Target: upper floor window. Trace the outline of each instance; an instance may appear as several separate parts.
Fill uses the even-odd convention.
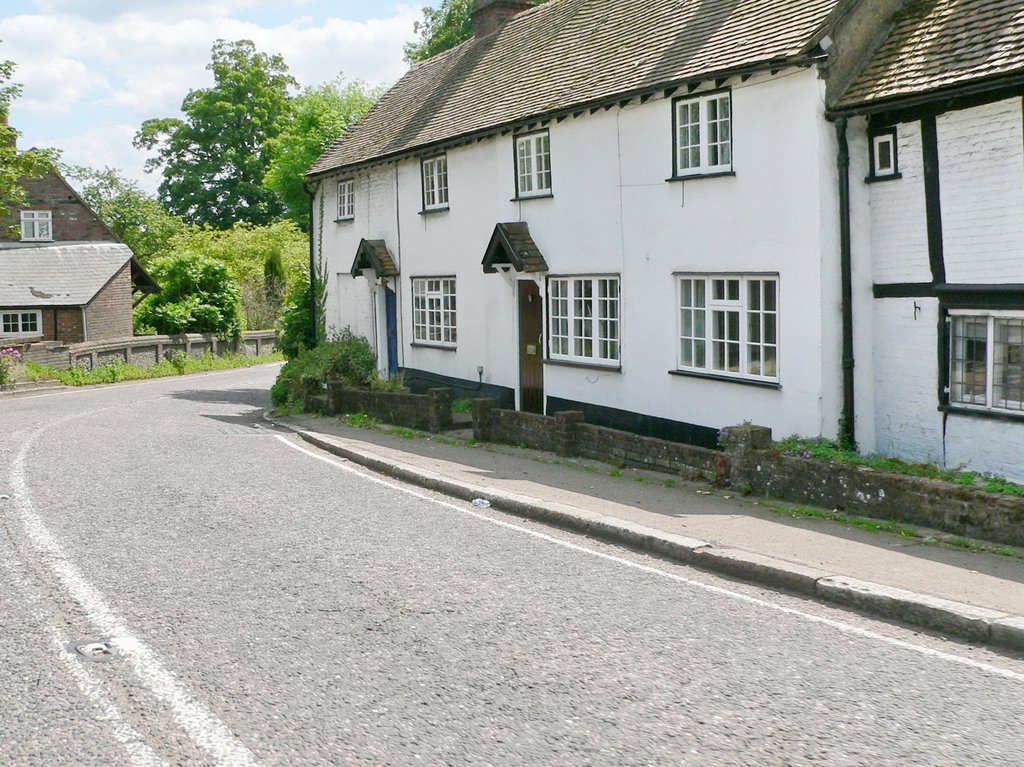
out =
[[[1008,312],[974,312],[965,313],[952,312],[951,322],[952,326],[950,364],[950,402],[993,410],[1024,412],[1024,314]]]
[[[456,314],[456,277],[412,278],[413,298],[413,335],[415,343],[450,347],[454,347],[457,341]]]
[[[519,136],[515,140],[516,180],[516,197],[521,198],[552,195],[552,182],[549,132],[545,131]]]
[[[355,181],[350,179],[338,182],[338,203],[337,220],[352,220],[355,216]]]
[[[447,159],[446,154],[423,160],[421,165],[423,190],[423,210],[435,210],[447,208],[449,203],[448,176]]]
[[[712,275],[684,275],[679,277],[679,349],[678,366],[679,370],[778,382],[778,278],[774,276]]]
[[[40,312],[36,311],[27,312],[3,312],[0,316],[0,335],[7,336],[40,335]]]
[[[52,241],[52,211],[21,211],[21,241]]]
[[[732,166],[731,93],[719,91],[705,95],[676,99],[674,103],[675,139],[675,176],[680,177],[684,176],[731,172]]]
[[[551,360],[557,360],[604,365],[618,364],[620,357],[620,302],[619,277],[566,277],[550,278],[548,282],[549,354]]]
[[[875,180],[895,178],[899,178],[896,129],[894,127],[872,133],[870,141],[870,172],[868,180]]]

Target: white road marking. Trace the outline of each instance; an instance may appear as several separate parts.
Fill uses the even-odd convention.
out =
[[[725,588],[690,579],[683,576],[602,552],[503,520],[491,518],[460,505],[443,501],[391,480],[377,476],[362,468],[357,468],[303,447],[284,435],[276,435],[278,440],[289,447],[316,459],[402,493],[451,509],[474,518],[546,541],[559,546],[681,583],[716,594],[803,619],[808,622],[829,626],[844,633],[879,642],[927,656],[962,665],[1024,683],[1024,674],[987,663],[922,646],[829,618],[818,616],[793,608],[779,605]]]
[[[9,482],[13,497],[11,507],[19,519],[27,536],[39,554],[41,563],[58,579],[65,591],[84,611],[91,624],[119,650],[136,675],[155,697],[170,709],[178,726],[201,748],[210,754],[218,764],[242,767],[257,764],[255,757],[207,707],[195,699],[164,665],[155,652],[131,632],[121,618],[115,613],[101,593],[88,581],[47,528],[32,504],[25,476],[25,465],[29,449],[34,441],[45,431],[62,423],[96,414],[112,407],[77,414],[56,420],[36,430],[23,443],[10,467]],[[122,741],[131,756],[133,744]]]

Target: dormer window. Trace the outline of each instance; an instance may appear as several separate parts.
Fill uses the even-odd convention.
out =
[[[21,241],[52,241],[52,211],[21,211]]]
[[[448,173],[446,154],[422,160],[421,166],[423,193],[423,211],[447,210],[449,206]]]
[[[516,199],[546,196],[552,196],[551,156],[549,132],[545,131],[518,136],[515,140],[516,182]]]

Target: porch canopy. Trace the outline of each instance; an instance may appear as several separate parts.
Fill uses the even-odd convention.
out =
[[[482,264],[484,273],[497,273],[500,267],[508,267],[518,272],[535,273],[548,271],[548,264],[531,236],[527,222],[497,223],[487,248]]]
[[[373,240],[361,239],[352,267],[351,273],[353,277],[358,277],[362,274],[364,269],[372,269],[378,278],[387,277],[397,277],[399,272],[392,255],[388,249],[384,240]]]

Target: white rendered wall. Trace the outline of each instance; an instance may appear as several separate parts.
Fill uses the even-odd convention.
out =
[[[873,254],[874,283],[927,283],[932,281],[929,258],[921,130],[919,122],[897,124],[897,146],[898,168],[902,178],[868,184],[870,199],[870,236]],[[865,163],[863,170],[867,176],[868,147],[866,143],[855,156]],[[857,183],[856,177],[852,177],[851,183]]]
[[[946,428],[946,465],[951,468],[958,467],[998,475],[1015,482],[1024,484],[1024,426],[1020,423],[967,416],[951,413],[948,417]]]
[[[1021,97],[973,108],[950,112],[937,117],[944,253],[947,283],[1024,283],[1024,134]]]
[[[401,260],[400,307],[405,367],[476,381],[478,366],[484,366],[484,382],[518,389],[517,315],[514,283],[498,274],[483,274],[480,262],[496,223],[524,220],[547,261],[551,275],[615,274],[621,276],[621,371],[545,364],[545,395],[716,428],[748,420],[772,427],[776,434],[835,435],[841,398],[839,355],[840,321],[834,128],[823,120],[823,85],[813,70],[793,70],[732,83],[735,176],[667,183],[672,171],[672,102],[661,98],[549,124],[554,197],[515,202],[513,137],[506,135],[448,150],[450,210],[421,216],[420,160],[406,159],[397,165],[399,225],[387,215],[365,210],[369,188],[385,190],[385,176],[395,183],[395,166],[358,177],[356,221],[325,229],[324,248],[335,271],[348,271],[360,237],[385,238]],[[778,272],[780,279],[779,350],[780,390],[669,374],[677,366],[676,272]],[[413,345],[410,280],[428,276],[456,276],[459,342],[455,351]],[[350,297],[338,295],[335,311],[342,312]]]

